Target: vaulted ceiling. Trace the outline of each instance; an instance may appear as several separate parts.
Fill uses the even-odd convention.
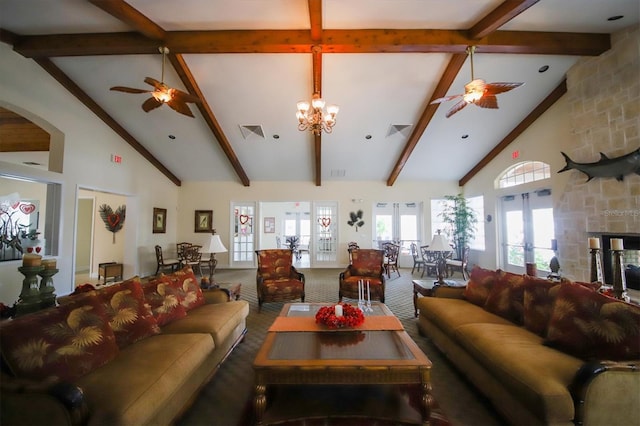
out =
[[[390,186],[400,180],[456,180],[462,185],[566,92],[565,73],[581,57],[599,55],[610,48],[610,34],[639,22],[638,0],[268,0],[88,0],[0,0],[0,38],[22,56],[33,59],[175,184],[185,181],[235,181],[247,187],[254,181],[310,181],[321,186],[323,181],[381,181]],[[448,118],[444,116],[455,101],[431,105],[434,98],[461,93],[471,78],[470,60],[464,50],[475,45],[474,76],[490,82],[524,82],[523,86],[498,96],[499,109],[484,109],[472,104]],[[162,69],[161,45],[170,48],[163,80],[169,85],[199,97],[203,102],[190,105],[194,118],[179,114],[165,105],[146,113],[140,108],[148,95],[110,91],[112,85],[149,89],[144,80],[147,76],[161,80]],[[296,101],[310,100],[314,91],[341,108],[333,132],[319,136],[297,130]]]

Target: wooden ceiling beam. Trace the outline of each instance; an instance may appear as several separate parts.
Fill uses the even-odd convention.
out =
[[[468,182],[481,170],[486,166],[511,143],[516,139],[529,127],[549,108],[567,92],[566,78],[526,117],[502,140],[479,162],[459,181],[459,186],[463,186]]]
[[[180,187],[182,182],[157,159],[141,144],[118,123],[88,95],[59,68],[49,59],[45,58],[35,58],[34,60],[66,89],[86,106],[116,133],[175,184]]]
[[[148,38],[158,40],[163,40],[166,34],[165,30],[149,19],[144,15],[123,0],[89,0],[90,3],[96,6],[123,22],[129,25]]]
[[[441,97],[445,96],[467,58],[467,54],[454,54],[450,60],[427,105],[420,117],[409,138],[387,181],[387,186],[393,186],[400,173],[423,134],[426,128],[432,119],[440,104],[431,104],[432,101]]]
[[[472,39],[481,39],[494,32],[503,25],[523,12],[535,4],[539,2],[539,0],[505,0],[505,1],[479,21],[472,28],[468,30],[468,36]]]
[[[322,94],[322,49],[318,46],[314,46],[312,49],[312,55],[313,67],[312,71],[313,77],[313,92],[318,94],[320,97]],[[314,135],[314,150],[315,182],[316,186],[321,186],[322,176],[321,164],[322,148],[321,150],[322,139],[321,135]]]
[[[450,30],[395,30],[368,29],[364,30],[324,30],[320,41],[314,41],[307,30],[262,30],[167,32],[164,43],[174,54],[207,53],[308,53],[314,45],[321,45],[323,53],[392,53],[396,52],[439,53],[463,53],[468,45],[475,45],[480,53],[546,54],[591,56],[597,56],[611,48],[609,34],[539,32],[523,31],[497,31],[479,40],[469,38],[466,31]],[[96,33],[88,34],[29,35],[15,37],[14,50],[26,57],[149,54],[157,53],[158,42],[137,33]]]
[[[229,141],[212,111],[204,95],[183,58],[182,55],[169,54],[169,59],[189,93],[194,95],[200,98],[201,102],[195,103],[207,124],[236,173],[245,187],[250,186],[250,181],[231,145]]]
[[[311,39],[316,41],[321,39],[322,33],[322,0],[308,0],[308,4],[310,19],[310,29]]]

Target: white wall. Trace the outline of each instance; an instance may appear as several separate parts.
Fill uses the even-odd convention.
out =
[[[74,233],[77,190],[81,187],[127,196],[127,224],[133,231],[125,242],[125,275],[141,274],[146,275],[155,272],[155,257],[153,246],[158,243],[164,247],[175,243],[177,231],[177,214],[168,214],[167,234],[152,234],[152,208],[157,207],[173,209],[177,206],[179,188],[158,171],[34,62],[15,53],[5,43],[0,43],[0,105],[19,113],[52,133],[60,132],[64,137],[64,170],[62,174],[47,172],[24,166],[0,162],[0,172],[58,182],[62,184],[61,217],[61,238],[59,244],[58,267],[61,271],[53,278],[57,295],[67,294],[73,290]],[[23,277],[17,269],[21,261],[0,263],[0,301],[10,305],[17,299],[21,290]],[[110,162],[112,152],[123,156],[123,161],[120,166]]]

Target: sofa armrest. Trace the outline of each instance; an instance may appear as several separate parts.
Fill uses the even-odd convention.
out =
[[[436,286],[433,290],[432,297],[448,298],[459,299],[464,299],[464,291],[467,287],[460,287],[440,286]]]
[[[576,375],[573,382],[569,388],[572,394],[576,411],[574,424],[587,426],[599,424],[622,425],[636,424],[640,416],[640,406],[639,402],[640,388],[640,360],[617,362],[610,361],[592,362],[583,365]]]
[[[229,293],[223,289],[212,287],[214,288],[204,289],[203,292],[206,304],[213,304],[224,303],[228,302],[229,298]]]
[[[36,381],[15,378],[2,373],[0,384],[0,401],[1,407],[0,424],[23,425],[46,424],[65,425],[77,425],[85,423],[89,413],[82,389],[71,383],[54,380]]]

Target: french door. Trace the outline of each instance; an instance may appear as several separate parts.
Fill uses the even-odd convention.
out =
[[[422,204],[413,202],[399,203],[401,202],[385,203],[376,203],[373,210],[374,220],[374,235],[373,248],[381,248],[380,245],[387,241],[393,241],[400,244],[400,248],[399,265],[413,265],[413,260],[410,249],[411,243],[415,243],[420,246],[420,237],[421,233],[420,222]]]
[[[551,240],[555,238],[552,199],[550,190],[541,190],[536,192],[505,196],[501,200],[502,229],[501,236],[502,255],[501,260],[501,268],[509,272],[520,274],[526,273],[526,263],[535,263],[538,271],[550,271],[549,263],[554,254],[551,248]]]
[[[312,256],[311,267],[336,267],[338,257],[337,253],[338,239],[338,206],[337,202],[313,202],[313,216],[312,220],[313,228],[313,233],[312,238],[314,242],[310,248]]]
[[[233,231],[230,257],[231,263],[234,267],[255,267],[255,223],[256,205],[252,202],[247,203],[232,203],[231,207],[233,210],[231,228]]]

